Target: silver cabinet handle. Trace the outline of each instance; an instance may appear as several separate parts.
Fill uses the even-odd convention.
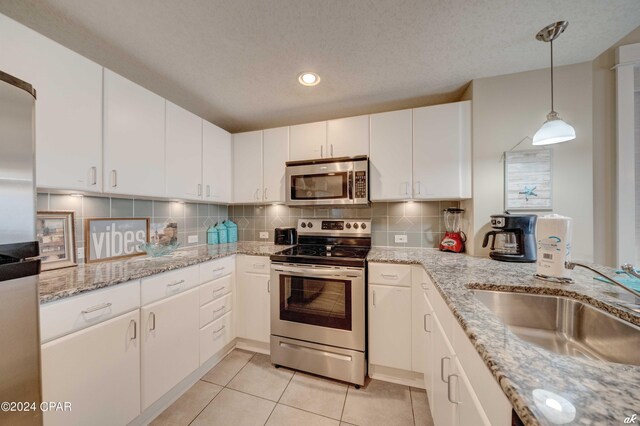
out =
[[[111,173],[111,181],[112,179],[111,186],[113,187],[117,187],[117,172],[114,168]]]
[[[267,188],[265,187],[263,192],[263,196],[264,200],[267,200]]]
[[[458,383],[459,377],[457,374],[450,374],[447,379],[447,395],[449,402],[450,402],[457,405],[462,401],[454,401],[451,396],[451,390],[452,388],[451,383],[452,383],[451,379],[452,377],[456,377],[456,384]]]
[[[132,322],[133,324],[133,337],[129,340],[136,340],[137,338],[137,322],[135,320],[131,320],[130,325],[130,327]]]
[[[104,303],[87,308],[86,309],[81,311],[82,314],[86,314],[94,312],[99,310],[106,309],[112,306],[112,303],[108,302]]]
[[[270,280],[268,280],[267,284],[267,288],[269,294],[270,292]]]
[[[210,197],[211,195],[210,189],[210,185],[206,185],[206,197]]]
[[[391,279],[398,279],[398,275],[396,274],[383,274],[382,272],[381,276],[384,278]]]
[[[220,267],[213,269],[212,273],[213,272],[215,273],[221,271],[225,269],[225,267]]]
[[[429,290],[428,285],[427,283],[421,283],[421,286],[423,290]]]
[[[259,200],[259,194],[260,188],[257,188],[255,192],[255,199],[258,200]]]
[[[214,330],[213,333],[214,335],[222,331],[225,327],[225,325],[222,325],[218,330]]]
[[[372,294],[372,301],[373,307],[376,307],[375,298],[376,293],[374,289],[373,291]]]
[[[321,146],[321,158],[325,158],[323,156],[323,147],[321,144],[320,148]]]
[[[97,168],[96,166],[92,166],[90,169],[90,184],[91,186],[95,186],[97,183]]]
[[[265,266],[265,264],[254,263],[253,266],[253,268],[259,269],[263,269]]]
[[[176,281],[172,283],[167,284],[167,287],[172,287],[183,284],[185,282],[184,278],[183,280]]]
[[[423,327],[425,332],[429,333],[432,331],[429,329],[427,329],[427,315],[430,319],[431,315],[432,314],[426,313],[423,318]]]
[[[418,181],[415,183],[416,187],[416,194],[420,195],[421,193],[421,183],[422,182]]]
[[[149,317],[150,328],[149,329],[150,331],[154,331],[156,328],[156,316],[154,312],[150,312]]]
[[[225,289],[225,287],[223,286],[221,287],[220,287],[216,289],[215,289],[211,292],[214,294]]]
[[[334,154],[333,153],[333,144],[331,144],[330,147],[330,155],[332,158]]]
[[[444,383],[448,383],[448,377],[445,381],[444,374],[444,361],[445,359],[450,361],[450,358],[448,357],[443,357],[440,362],[441,366],[441,375],[440,373],[441,379]]]
[[[222,307],[213,311],[213,314],[215,314],[219,312],[224,310],[226,306],[227,305],[223,305]]]
[[[202,184],[198,184],[197,187],[197,196],[202,196]]]
[[[405,187],[404,191],[404,195],[409,195],[409,183],[407,182],[405,182],[403,183]]]

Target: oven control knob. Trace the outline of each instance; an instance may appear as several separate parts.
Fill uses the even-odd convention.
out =
[[[302,222],[301,225],[302,228],[306,228],[307,224],[306,226],[306,223]]]
[[[345,225],[347,229],[350,229],[352,227],[351,223],[346,223],[346,225]]]
[[[310,222],[308,222],[307,225],[308,228],[313,228],[313,224]]]
[[[358,223],[354,223],[353,226],[354,229],[358,229],[359,227]]]
[[[367,228],[365,227],[367,227],[365,223],[363,223],[362,222],[361,227],[363,230]]]

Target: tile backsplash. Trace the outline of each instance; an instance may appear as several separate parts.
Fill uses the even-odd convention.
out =
[[[76,245],[78,249],[84,248],[84,218],[120,218],[149,217],[152,224],[174,222],[178,223],[178,240],[182,246],[206,244],[206,230],[209,226],[228,218],[228,207],[224,205],[177,202],[161,200],[147,200],[86,196],[82,197],[49,193],[37,193],[37,211],[73,211],[75,215]],[[187,244],[187,236],[198,235],[198,243]]]
[[[297,208],[280,205],[237,205],[229,206],[229,217],[239,225],[239,240],[244,241],[260,241],[259,232],[269,231],[269,241],[273,240],[273,228],[289,226],[296,227],[298,218],[361,218],[372,219],[372,245],[379,246],[419,247],[429,248],[437,247],[445,231],[442,210],[448,207],[459,207],[459,202],[445,201],[431,201],[427,202],[381,202],[373,203],[367,208]],[[407,243],[395,243],[395,235],[407,235]]]

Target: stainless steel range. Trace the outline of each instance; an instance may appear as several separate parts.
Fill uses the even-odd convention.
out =
[[[371,220],[351,219],[298,219],[298,245],[271,256],[271,282],[275,289],[271,294],[271,359],[272,363],[345,381],[359,386],[364,384],[366,369],[365,355],[366,257],[371,245]]]

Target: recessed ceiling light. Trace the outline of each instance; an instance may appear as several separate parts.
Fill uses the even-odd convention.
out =
[[[298,79],[299,83],[305,86],[313,86],[317,85],[320,81],[320,77],[316,73],[312,72],[304,72],[299,74]]]

